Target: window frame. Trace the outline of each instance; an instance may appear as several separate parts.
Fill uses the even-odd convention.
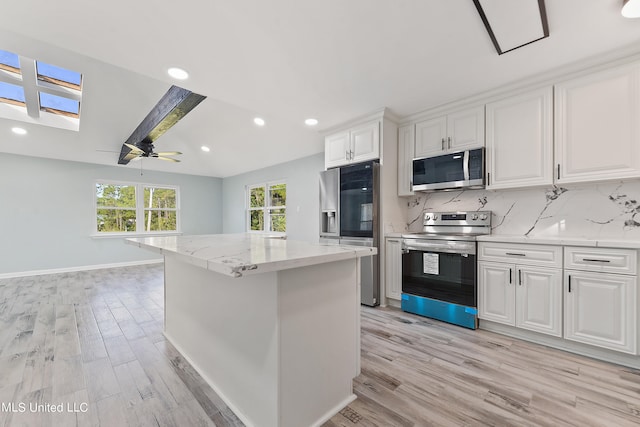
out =
[[[285,185],[285,191],[288,186],[285,180],[274,180],[276,181],[271,181],[247,185],[245,187],[245,228],[247,233],[258,234],[268,234],[272,235],[285,236],[286,234],[287,203],[285,198],[285,204],[280,206],[272,206],[271,203],[270,188],[279,185]],[[283,232],[271,230],[271,211],[280,209],[284,210],[285,220],[285,231]],[[265,202],[263,207],[251,207],[251,190],[257,188],[265,188]],[[263,211],[263,230],[251,230],[251,211]]]
[[[180,186],[174,185],[136,182],[121,181],[106,179],[96,179],[93,183],[93,204],[92,209],[93,221],[93,230],[90,236],[99,238],[122,237],[136,237],[157,236],[178,235],[182,234],[181,227]],[[105,207],[99,207],[97,203],[98,199],[96,189],[98,184],[107,185],[130,186],[135,188],[135,192],[136,232],[104,232],[98,231],[98,222],[97,213],[98,209],[105,209]],[[167,210],[176,212],[176,230],[158,231],[145,231],[145,213],[148,211],[156,211],[159,210]],[[144,192],[145,188],[164,189],[170,189],[175,191],[176,198],[175,203],[175,208],[162,209],[145,207],[144,198]],[[134,210],[129,208],[112,208],[106,207],[106,209]]]

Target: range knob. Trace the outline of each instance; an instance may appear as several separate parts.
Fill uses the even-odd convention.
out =
[[[478,219],[478,215],[474,213],[474,214],[471,215],[471,219],[473,220],[477,220]]]
[[[480,217],[481,220],[485,220],[487,219],[487,215],[485,214],[481,214]]]
[[[425,215],[425,220],[427,221],[431,219],[430,215],[428,214]]]
[[[433,216],[433,220],[437,220],[438,218],[438,216],[434,214]]]

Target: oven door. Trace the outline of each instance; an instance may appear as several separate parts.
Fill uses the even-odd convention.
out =
[[[403,244],[402,267],[402,310],[475,329],[477,325],[476,242],[444,241],[429,241],[410,239],[404,239]]]

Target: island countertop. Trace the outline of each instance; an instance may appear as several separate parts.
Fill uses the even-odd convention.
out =
[[[175,256],[188,263],[222,274],[233,277],[240,277],[244,275],[264,273],[366,256],[377,255],[377,249],[372,247],[315,244],[301,241],[289,240],[256,234],[241,233],[233,234],[147,237],[126,239],[126,243],[153,251],[163,255]]]

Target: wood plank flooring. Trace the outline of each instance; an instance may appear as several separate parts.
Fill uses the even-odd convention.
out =
[[[0,280],[0,426],[132,426],[243,426],[236,416],[163,336],[163,273],[162,264]],[[353,382],[358,399],[326,423],[324,427],[425,426],[640,426],[640,371],[598,361],[483,331],[473,331],[396,310],[362,307],[362,374]],[[63,412],[52,412],[51,406],[63,404]]]

